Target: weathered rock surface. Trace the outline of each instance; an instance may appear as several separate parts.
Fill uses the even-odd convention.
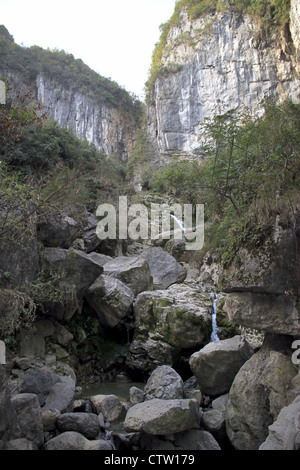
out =
[[[39,449],[44,444],[44,438],[41,408],[39,402],[38,397],[34,394],[26,393],[22,393],[12,396],[11,402],[17,416],[17,427],[13,437],[16,439],[24,438],[30,441]]]
[[[172,399],[183,398],[183,381],[179,374],[173,369],[167,365],[163,365],[155,369],[151,374],[145,386],[144,390],[145,396],[145,400],[149,400],[155,398],[168,399]]]
[[[293,378],[298,373],[291,360],[290,353],[291,339],[287,337],[279,337],[268,335],[261,349],[250,358],[242,367],[236,376],[230,390],[226,411],[226,424],[227,434],[232,444],[236,449],[255,450],[265,441],[268,435],[268,427],[276,420],[281,409],[289,403],[288,389]]]
[[[57,422],[57,427],[61,432],[72,431],[78,432],[83,435],[88,439],[95,439],[99,434],[100,430],[99,421],[97,415],[93,413],[88,413],[78,412],[72,413],[64,413],[58,417]]]
[[[224,394],[228,392],[236,375],[243,364],[250,358],[254,351],[243,336],[238,335],[232,338],[208,344],[201,350],[193,354],[190,358],[190,366],[197,379],[201,392],[212,396],[216,396]]]
[[[131,289],[118,279],[105,275],[101,275],[90,287],[85,297],[89,304],[97,314],[101,323],[105,326],[112,327],[117,326],[128,313],[133,303],[134,298],[134,294]]]
[[[47,442],[44,446],[44,450],[105,450],[109,451],[113,450],[111,443],[102,439],[96,440],[91,441],[87,439],[81,434],[77,432],[73,431],[67,431],[55,437]]]
[[[194,430],[189,430],[185,432],[176,434],[175,439],[175,444],[176,446],[174,450],[207,450],[212,451],[221,450],[220,446],[214,437],[208,431],[204,430],[200,430],[192,429]]]
[[[211,301],[210,297],[200,293],[199,290],[183,285],[177,284],[171,286],[167,289],[141,293],[134,301],[135,326],[134,340],[131,344],[128,365],[140,369],[149,370],[161,365],[173,365],[174,360],[180,349],[196,347],[208,341],[211,333]]]
[[[51,389],[43,407],[43,410],[51,409],[55,409],[64,412],[68,407],[71,403],[73,399],[75,391],[75,382],[72,377],[64,376],[60,376],[58,381],[55,383]]]
[[[9,390],[7,386],[7,382],[6,371],[5,365],[0,364],[0,444],[2,440],[6,441],[11,438],[11,436],[15,429],[17,424],[17,416],[15,411],[11,403],[10,395]]]
[[[69,320],[74,314],[79,307],[84,295],[93,282],[102,274],[103,268],[97,263],[87,254],[81,251],[72,249],[52,248],[47,248],[43,251],[42,262],[44,275],[56,276],[61,295],[61,300],[45,301],[45,314],[52,316],[58,320]]]
[[[104,275],[113,277],[118,279],[128,286],[133,292],[135,296],[144,291],[151,290],[153,285],[153,282],[148,262],[142,258],[136,257],[128,257],[122,256],[116,258],[109,262],[104,265]]]
[[[52,213],[44,215],[39,218],[37,224],[37,236],[38,240],[42,242],[45,246],[49,247],[53,247],[70,248],[75,240],[79,237],[81,232],[81,228],[80,224],[71,217],[64,213]]]
[[[198,426],[198,405],[196,400],[170,400],[152,399],[136,405],[129,409],[126,415],[124,426],[125,430],[129,432],[135,432],[142,431],[152,435],[166,435],[190,429]]]
[[[97,414],[102,413],[105,420],[111,422],[120,421],[125,415],[125,409],[123,404],[116,395],[96,395],[89,398]]]
[[[171,155],[201,155],[205,135],[203,127],[205,119],[228,113],[237,113],[247,110],[256,115],[263,113],[263,103],[266,98],[271,97],[283,99],[288,98],[298,101],[299,78],[293,71],[296,61],[289,47],[288,41],[279,41],[270,36],[262,48],[256,35],[258,27],[248,16],[227,12],[202,16],[197,19],[189,19],[187,13],[183,10],[180,23],[170,29],[162,58],[162,73],[156,79],[147,107],[149,138],[162,162],[168,161]],[[294,0],[292,4],[292,36],[296,47],[299,52],[299,36],[297,28],[299,21],[299,9]]]
[[[180,264],[176,260],[173,256],[168,253],[163,249],[159,247],[153,247],[146,250],[141,254],[141,258],[147,260],[149,264],[151,273],[153,277],[153,288],[161,290],[162,289],[167,289],[171,285],[177,283],[183,282],[185,280],[187,273],[186,269]],[[149,290],[148,288],[143,290]]]
[[[60,84],[43,74],[38,74],[36,78],[37,98],[44,105],[46,110],[50,113],[51,117],[63,127],[69,128],[81,139],[85,139],[94,144],[98,148],[108,155],[118,155],[122,160],[127,161],[128,155],[132,149],[135,141],[136,124],[133,117],[127,112],[122,112],[119,106],[108,105],[103,102],[98,102],[79,92]]]
[[[300,334],[300,321],[297,306],[297,297],[289,295],[279,295],[244,292],[231,293],[226,295],[225,302],[223,309],[228,315],[229,322],[234,325],[238,325],[254,329],[259,327],[259,330],[271,333],[294,335],[296,336]]]
[[[269,434],[266,440],[259,448],[259,450],[300,450],[300,395],[293,402],[281,410],[276,420],[269,428]]]

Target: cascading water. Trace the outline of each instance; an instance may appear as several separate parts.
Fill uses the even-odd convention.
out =
[[[218,330],[216,316],[217,310],[217,306],[218,294],[215,294],[213,293],[209,295],[211,295],[213,302],[213,308],[212,321],[212,325],[211,342],[221,341],[220,340],[218,336]]]
[[[185,227],[184,226],[183,221],[182,221],[175,216],[176,215],[171,214],[171,216],[178,225],[179,226],[181,230],[185,231]]]
[[[218,336],[218,329],[216,316],[217,312],[217,308],[218,294],[214,293],[209,294],[212,300],[212,306],[213,310],[212,317],[212,331],[211,335],[210,342],[213,342],[220,341],[220,338]],[[206,288],[200,284],[196,283],[194,283],[188,282],[190,283],[186,283],[191,287],[195,288],[202,291],[202,292],[206,292]]]

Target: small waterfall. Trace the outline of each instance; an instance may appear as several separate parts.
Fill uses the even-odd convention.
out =
[[[178,225],[179,226],[181,230],[185,231],[185,227],[184,226],[183,221],[182,221],[175,216],[176,215],[171,214],[171,216]]]
[[[217,310],[217,306],[218,294],[215,294],[213,293],[209,295],[211,295],[213,302],[213,308],[212,321],[212,325],[211,342],[221,341],[220,340],[218,336],[218,330],[216,316]]]

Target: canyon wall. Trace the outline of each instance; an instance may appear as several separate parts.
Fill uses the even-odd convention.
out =
[[[193,20],[189,19],[187,11],[182,10],[180,23],[170,28],[162,55],[161,70],[156,79],[149,95],[147,111],[149,140],[154,144],[156,156],[162,163],[168,161],[171,155],[201,157],[205,140],[204,125],[206,119],[210,119],[217,115],[234,114],[248,110],[252,115],[261,115],[263,111],[263,104],[268,97],[280,100],[291,99],[296,103],[300,102],[299,56],[300,38],[299,32],[300,12],[297,0],[292,0],[290,26],[278,35],[272,33],[268,37],[260,34],[258,25],[246,15],[241,15],[230,11],[208,15]]]

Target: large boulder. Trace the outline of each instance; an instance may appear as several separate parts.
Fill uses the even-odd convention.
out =
[[[80,224],[70,216],[63,212],[55,213],[54,212],[39,216],[37,223],[37,234],[38,240],[42,242],[44,246],[51,247],[56,247],[67,248],[71,247],[76,238],[80,237],[81,229]]]
[[[171,400],[152,399],[136,405],[129,409],[126,415],[124,426],[125,430],[129,432],[136,432],[143,431],[148,434],[153,435],[164,435],[171,434],[187,430],[198,426],[198,404],[196,400],[183,399]]]
[[[89,440],[82,435],[82,434],[75,431],[68,431],[60,434],[47,442],[44,446],[45,450],[84,450],[103,450],[110,451],[114,449],[111,443],[107,441],[102,439],[96,440]]]
[[[280,216],[277,220],[274,230],[273,235],[266,240],[264,244],[255,249],[249,250],[245,247],[239,249],[231,264],[223,270],[219,290],[226,292],[251,292],[281,295],[297,295],[298,290],[299,260],[298,246],[299,238],[300,217],[296,213],[296,220],[292,222],[293,226],[296,221],[296,227],[288,228],[284,228],[280,221]]]
[[[99,421],[97,415],[93,413],[77,412],[62,413],[57,419],[56,423],[58,428],[60,432],[73,431],[78,432],[85,436],[88,439],[95,439],[99,435],[100,429]]]
[[[23,393],[33,393],[37,396],[39,400],[40,406],[43,406],[51,390],[55,383],[59,382],[59,377],[55,374],[48,371],[43,370],[37,367],[32,366],[25,372],[22,384],[21,383],[20,392]]]
[[[51,409],[56,409],[62,412],[66,411],[68,407],[71,403],[73,399],[75,391],[75,382],[72,377],[61,376],[51,389],[43,407],[44,410]]]
[[[16,427],[17,423],[17,416],[15,410],[12,406],[10,396],[9,389],[7,385],[6,369],[5,365],[0,364],[0,444],[1,440],[5,441],[9,440]]]
[[[151,273],[153,277],[153,289],[167,289],[171,285],[175,283],[180,283],[184,281],[186,277],[187,273],[186,269],[180,264],[176,260],[173,256],[168,253],[163,249],[159,247],[153,247],[144,251],[140,256],[142,258],[148,261],[150,268]]]
[[[155,369],[151,374],[144,388],[145,399],[148,400],[155,398],[168,399],[172,399],[183,398],[183,381],[179,374],[175,370],[169,366],[164,365]]]
[[[269,428],[269,434],[266,440],[259,448],[259,450],[300,450],[300,397],[299,395],[292,403],[281,410],[276,420]]]
[[[297,370],[291,360],[291,337],[278,337],[271,335],[267,335],[262,348],[249,359],[241,368],[234,380],[229,394],[229,398],[226,409],[226,426],[227,434],[233,446],[239,450],[257,450],[266,439],[268,435],[268,427],[276,420],[281,409],[289,403],[289,387],[292,380],[297,374]]]
[[[299,313],[297,307],[297,297],[292,295],[279,295],[262,293],[244,292],[234,292],[226,295],[223,310],[227,313],[229,321],[232,325],[239,325],[248,328],[255,329],[259,328],[260,331],[279,334],[296,335],[300,335],[300,324]]]
[[[201,430],[193,429],[194,430],[189,430],[185,432],[179,433],[175,435],[175,446],[174,450],[178,451],[183,450],[187,450],[196,451],[205,450],[212,451],[221,450],[220,446],[212,434],[205,430]]]
[[[23,393],[35,394],[39,401],[41,407],[43,407],[43,410],[54,409],[58,410],[62,412],[66,410],[72,401],[75,391],[76,377],[73,370],[68,366],[61,363],[57,363],[57,369],[59,369],[60,373],[54,373],[51,367],[44,366],[43,368],[32,366],[25,371],[23,380],[20,386],[20,392]]]
[[[191,355],[189,363],[192,370],[197,379],[201,392],[211,396],[216,396],[224,394],[228,392],[237,373],[242,366],[251,356],[254,352],[252,348],[243,336],[237,334],[236,337],[207,344],[204,348]]]
[[[103,417],[104,417],[105,421],[112,422],[120,421],[125,416],[125,412],[124,405],[116,395],[99,395],[101,394],[90,397],[93,408],[97,414],[102,413]]]
[[[134,298],[134,294],[131,289],[118,279],[105,275],[101,275],[92,285],[89,289],[85,297],[89,305],[97,314],[101,323],[107,327],[116,327],[128,313],[133,303]]]
[[[99,263],[95,262],[91,256],[83,252],[74,249],[50,248],[45,248],[42,257],[42,269],[44,278],[52,279],[56,290],[60,295],[57,294],[50,299],[44,302],[44,312],[58,320],[70,320],[76,311],[80,306],[84,296],[88,289],[93,283],[103,272],[103,268]]]
[[[118,279],[128,286],[133,292],[135,296],[144,291],[152,290],[153,285],[153,281],[148,262],[146,260],[139,257],[132,257],[120,256],[104,264],[104,274],[107,276],[111,276]]]
[[[211,315],[212,303],[210,297],[189,286],[175,284],[164,290],[149,291],[139,294],[134,303],[135,325],[134,340],[130,347],[130,355],[128,359],[129,367],[141,369],[145,371],[152,370],[157,366],[164,365],[172,366],[181,349],[195,348],[205,344],[209,341],[212,326]]]
[[[41,409],[38,398],[35,394],[25,393],[20,393],[12,397],[11,402],[17,416],[17,427],[14,434],[14,439],[24,438],[30,441],[39,449],[44,443],[44,435]]]

